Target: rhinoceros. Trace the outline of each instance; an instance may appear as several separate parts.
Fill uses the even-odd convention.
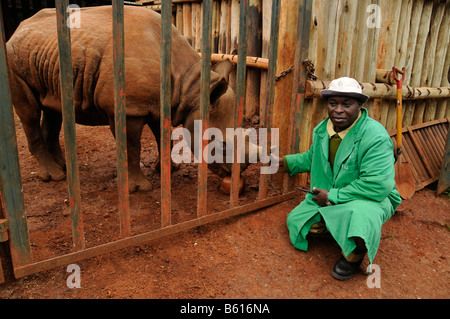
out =
[[[65,162],[59,139],[62,121],[59,70],[58,46],[55,9],[44,9],[22,23],[7,43],[7,50],[13,103],[27,137],[29,150],[39,163],[38,175],[43,181],[65,179]],[[158,143],[160,139],[160,67],[161,19],[159,13],[143,8],[126,6],[124,10],[125,38],[126,117],[129,182],[130,191],[152,190],[152,184],[144,175],[140,168],[141,135],[144,125],[149,125]],[[80,28],[71,28],[75,116],[77,124],[94,126],[109,125],[114,135],[114,108],[112,22],[112,6],[102,6],[80,9]],[[176,29],[172,26],[171,106],[172,126],[176,127],[181,124],[192,132],[194,120],[199,118],[201,62],[200,56]],[[233,128],[235,95],[228,85],[227,78],[232,69],[232,64],[228,61],[214,65],[211,71],[210,96],[210,127],[215,127],[225,132],[225,128]],[[230,172],[230,163],[210,164],[209,168],[220,176]]]

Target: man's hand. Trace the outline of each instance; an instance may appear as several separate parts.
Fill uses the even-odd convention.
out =
[[[317,193],[317,195],[313,197],[312,196],[312,200],[316,201],[321,207],[328,206],[329,201],[328,200],[328,195],[329,191],[322,189],[318,189],[320,188],[313,187],[313,191]]]

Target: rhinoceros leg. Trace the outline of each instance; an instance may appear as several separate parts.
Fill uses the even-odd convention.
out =
[[[140,165],[141,140],[142,132],[144,125],[144,118],[139,118],[127,117],[126,125],[127,127],[127,146],[128,164],[129,186],[129,190],[131,194],[131,192],[152,190],[153,188],[152,184],[145,176],[142,172]],[[110,121],[110,129],[115,137],[115,130],[113,121]]]
[[[160,158],[161,150],[161,138],[160,123],[158,122],[156,123],[148,123],[148,125],[152,132],[154,136],[157,143],[158,151],[158,156],[155,162],[155,170],[159,172],[161,171],[161,156]],[[180,164],[176,163],[174,163],[171,159],[171,171],[174,171],[179,169],[180,168]],[[171,150],[173,146],[173,141],[171,139]]]
[[[44,108],[36,98],[31,89],[23,80],[13,75],[11,78],[11,87],[14,94],[12,94],[14,106],[17,113],[21,121],[28,142],[28,146],[31,153],[37,160],[39,164],[38,176],[44,181],[55,180],[62,180],[65,178],[65,174],[62,168],[57,164],[48,150],[48,146],[43,136],[40,124],[41,110]]]
[[[62,119],[62,115],[58,112],[48,109],[44,109],[43,114],[43,118],[41,124],[41,128],[44,140],[48,146],[48,150],[52,156],[55,162],[65,171],[66,169],[65,157],[61,148],[59,141],[59,137],[61,129]]]

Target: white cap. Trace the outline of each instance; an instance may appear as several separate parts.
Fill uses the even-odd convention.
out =
[[[359,83],[355,79],[347,77],[341,77],[330,82],[329,88],[321,91],[321,96],[324,100],[332,96],[346,96],[354,98],[361,101],[364,104],[370,97],[362,93],[362,89]]]

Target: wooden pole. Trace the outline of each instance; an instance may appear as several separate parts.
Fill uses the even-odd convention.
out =
[[[261,16],[262,10],[262,0],[249,0],[248,19],[247,54],[251,56],[261,56],[262,34]],[[261,70],[253,68],[247,70],[246,93],[246,102],[244,112],[245,119],[250,119],[259,113],[260,99],[260,86]]]
[[[421,87],[415,88],[408,86],[403,86],[402,91],[402,96],[404,100],[415,100],[438,99],[445,99],[450,97],[450,87],[438,87],[434,88],[430,87]],[[367,95],[371,98],[382,99],[395,100],[397,99],[395,86],[382,83],[361,83],[363,87],[363,93]],[[307,80],[306,87],[305,97],[309,99],[312,98],[320,98],[320,92],[324,89],[328,88],[331,81],[313,81]]]
[[[397,39],[402,1],[400,0],[387,1],[383,2],[382,11],[383,21],[382,23],[378,49],[378,61],[377,68],[382,69],[388,69],[394,67],[396,53]],[[397,103],[388,103],[384,102],[382,107],[380,120],[381,124],[385,126],[386,129],[392,129],[396,127]],[[401,68],[403,66],[397,66]]]
[[[81,250],[85,248],[85,243],[83,222],[83,218],[80,205],[81,201],[79,174],[77,160],[74,101],[73,92],[73,78],[71,48],[70,34],[70,30],[67,24],[67,20],[68,16],[67,12],[68,0],[56,1],[57,9],[57,27],[59,55],[61,100],[63,119],[63,126],[65,145],[65,153],[67,168],[67,179],[70,208],[70,213],[72,220],[72,229],[74,246],[76,250]]]
[[[262,5],[262,45],[261,58],[268,58],[269,56],[271,19],[272,9],[272,0],[263,0]],[[260,100],[261,102],[259,114],[260,114],[260,123],[265,123],[265,111],[264,104],[266,100],[267,94],[267,73],[266,69],[261,71],[260,88]]]
[[[406,56],[405,76],[406,82],[404,83],[412,86],[416,85],[417,86],[421,84],[413,81],[415,80],[411,78],[411,76],[413,69],[418,35],[419,31],[419,27],[424,4],[424,0],[417,0],[413,2],[411,14],[410,25],[410,29],[408,39],[407,51]],[[415,106],[416,102],[405,102],[404,109],[403,126],[408,126],[412,125],[412,121],[414,113]]]
[[[131,236],[129,201],[128,163],[127,156],[126,115],[126,99],[125,76],[125,57],[124,18],[124,7],[123,0],[114,0],[112,5],[113,17],[113,47],[114,81],[114,114],[115,128],[116,150],[117,173],[120,231],[121,237],[127,237]]]
[[[13,266],[16,267],[32,262],[32,255],[26,219],[26,214],[23,196],[22,183],[18,153],[16,133],[14,121],[14,115],[12,99],[9,81],[9,73],[5,43],[4,44],[5,32],[3,25],[3,17],[0,5],[0,101],[0,144],[0,196],[3,196],[3,203],[2,207],[3,214],[1,218],[8,219],[9,224],[8,226],[10,235],[9,244],[9,250],[5,247],[5,257],[9,257],[11,253]]]
[[[296,30],[298,21],[298,13],[299,1],[295,0],[283,0],[280,4],[279,49],[277,59],[277,70],[276,74],[280,74],[281,72],[290,68],[294,63],[296,43],[296,33],[291,30]],[[286,154],[288,146],[287,141],[289,121],[289,109],[292,93],[293,73],[291,72],[276,83],[275,94],[275,101],[273,115],[273,127],[279,128],[280,144],[280,154]]]
[[[218,53],[220,53],[224,54],[228,53],[227,46],[229,44],[230,40],[230,28],[231,26],[229,22],[230,18],[230,0],[222,0],[221,3],[220,12],[219,39]]]
[[[424,70],[421,77],[421,85],[430,86],[440,85],[440,81],[443,66],[442,59],[439,62],[436,58],[436,51],[439,44],[438,41],[440,35],[440,31],[444,15],[446,4],[444,3],[437,3],[433,11],[430,30],[425,51],[424,64]],[[422,122],[427,122],[435,119],[437,105],[437,101],[430,101],[425,106]],[[439,81],[433,82],[435,72]],[[448,27],[443,32],[450,34]],[[445,45],[448,47],[448,40]],[[448,35],[444,37],[448,39]]]
[[[411,75],[411,80],[410,85],[414,87],[415,86],[422,86],[421,77],[423,70],[423,66],[426,45],[430,27],[433,5],[433,1],[425,1],[420,22],[415,53],[414,56],[414,60],[413,69]],[[412,120],[412,125],[422,123],[423,119],[423,114],[425,106],[425,102],[416,103]]]
[[[160,78],[160,112],[161,148],[160,160],[161,172],[161,228],[167,227],[171,225],[171,159],[170,155],[171,149],[171,89],[171,67],[172,63],[171,54],[172,50],[171,11],[172,0],[162,2],[162,10],[161,14],[162,18],[161,33],[161,55]]]
[[[192,8],[191,4],[187,3],[183,3],[183,34],[190,44],[193,45],[192,32]]]

